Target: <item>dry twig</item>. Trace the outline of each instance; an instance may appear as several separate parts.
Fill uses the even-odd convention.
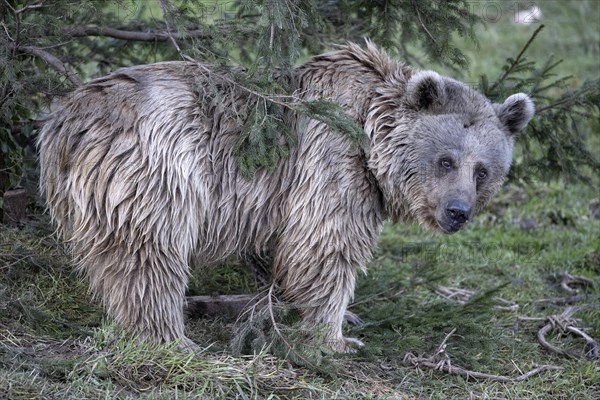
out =
[[[541,299],[536,302],[541,303],[545,303],[557,305],[565,305],[575,303],[592,300],[599,297],[585,294],[581,295],[576,295],[565,297],[554,297]]]
[[[472,378],[477,379],[482,379],[508,383],[511,382],[520,382],[546,371],[554,370],[557,371],[563,371],[562,367],[551,365],[541,365],[521,375],[515,377],[491,374],[468,370],[458,366],[452,365],[450,358],[446,352],[447,342],[450,337],[455,331],[454,328],[444,339],[433,356],[427,357],[416,356],[408,352],[404,359],[405,362],[408,362],[417,367],[425,367],[438,370],[450,374],[454,374],[462,376],[468,379]],[[444,360],[438,361],[440,355],[443,355]]]
[[[19,45],[19,33],[18,28],[14,39],[10,34],[6,26],[2,21],[0,24],[3,28],[8,38],[11,42],[9,45],[13,52],[19,52],[37,57],[41,59],[53,69],[66,76],[68,80],[76,86],[81,86],[82,82],[78,75],[72,71],[69,67],[58,58],[44,49],[36,46],[31,46]],[[21,12],[26,11],[27,7],[19,11]],[[17,24],[19,20],[17,17]],[[16,15],[19,14],[15,11]]]
[[[450,287],[440,286],[436,286],[434,290],[435,293],[448,300],[453,301],[461,305],[466,304],[476,293],[476,291],[466,289]],[[503,311],[515,311],[520,307],[517,303],[498,297],[492,298],[497,302],[504,304],[502,305],[498,305],[493,307],[494,310]]]
[[[416,366],[420,367],[422,366],[439,370],[446,373],[459,375],[467,378],[491,380],[493,381],[509,383],[510,382],[520,382],[546,371],[554,370],[557,371],[562,371],[564,368],[552,365],[541,365],[521,375],[512,377],[512,376],[497,375],[473,371],[456,366],[444,365],[440,368],[439,364],[424,359],[418,358],[410,358],[407,360],[411,362]]]
[[[55,70],[67,77],[67,79],[76,86],[81,86],[82,82],[80,78],[65,64],[59,59],[55,56],[43,49],[35,46],[16,46],[16,49],[23,53],[26,53],[37,57],[43,60],[51,67]]]
[[[29,4],[20,9],[15,10],[14,13],[15,14],[20,14],[28,11],[33,10],[39,9],[44,7],[43,2],[39,2],[41,3],[31,4]]]
[[[459,288],[440,286],[435,287],[435,293],[448,300],[450,300],[462,305],[466,304],[470,299],[476,292],[472,290]]]
[[[436,39],[434,37],[427,28],[423,22],[421,18],[421,16],[418,7],[416,9],[417,16],[422,28],[427,34],[432,41],[432,42],[437,43]]]
[[[579,359],[579,356],[550,344],[546,339],[546,334],[553,330],[558,330],[562,333],[568,333],[582,337],[586,343],[584,357],[590,359],[596,359],[600,357],[600,348],[598,344],[592,337],[588,335],[576,326],[577,322],[571,317],[580,309],[575,307],[569,306],[559,315],[554,315],[549,317],[544,321],[548,322],[537,332],[537,338],[541,345],[546,349],[557,354],[570,358]]]
[[[562,289],[569,293],[574,294],[579,292],[579,287],[588,287],[593,285],[593,283],[590,279],[580,276],[575,276],[570,274],[566,272],[564,272],[558,276],[561,278],[560,285]],[[577,287],[571,287],[575,285]]]
[[[500,303],[505,304],[503,305],[498,305],[493,307],[494,310],[501,311],[516,311],[518,310],[520,306],[516,302],[508,300],[498,297],[494,297],[494,301],[495,300]]]

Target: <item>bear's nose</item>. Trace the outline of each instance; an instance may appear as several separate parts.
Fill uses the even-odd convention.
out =
[[[446,210],[446,214],[453,223],[458,224],[463,224],[468,221],[469,217],[471,213],[471,208],[469,204],[463,201],[459,200],[453,200],[448,203]]]

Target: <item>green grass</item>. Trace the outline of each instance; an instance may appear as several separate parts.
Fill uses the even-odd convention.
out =
[[[544,386],[560,398],[594,398],[594,390],[599,390],[600,372],[595,363],[563,360],[541,349],[534,335],[544,322],[522,322],[514,329],[519,316],[542,317],[560,313],[564,307],[547,307],[538,301],[543,298],[566,296],[555,276],[563,272],[587,277],[595,283],[588,289],[589,303],[596,307],[576,314],[591,336],[600,336],[600,291],[600,221],[590,219],[589,205],[598,190],[581,186],[568,188],[556,184],[537,186],[525,190],[513,186],[506,188],[490,207],[494,211],[479,216],[471,228],[461,234],[450,236],[425,236],[416,227],[388,226],[382,237],[379,257],[366,277],[361,280],[357,293],[358,305],[353,309],[360,315],[369,315],[369,323],[354,333],[364,334],[369,345],[369,352],[377,359],[397,360],[407,351],[432,354],[447,333],[456,328],[455,336],[449,339],[447,353],[459,366],[504,375],[519,374],[517,369],[526,370],[537,364],[556,364],[567,368],[555,378],[555,372],[523,383],[509,385],[502,392],[502,398],[530,398],[527,391],[545,381]],[[436,398],[468,398],[470,390],[493,397],[498,396],[498,384],[477,384],[475,389],[470,385],[459,385],[450,390],[448,378],[441,380],[433,380],[417,383],[427,395]],[[436,295],[432,289],[438,285],[475,290],[481,297],[462,306]],[[495,296],[518,304],[518,309],[511,311],[495,311]],[[536,229],[524,229],[518,224],[525,219],[536,221]],[[574,346],[572,342],[564,338],[556,338],[556,344]],[[549,392],[538,392],[539,398],[549,398]],[[374,293],[384,294],[373,298]]]

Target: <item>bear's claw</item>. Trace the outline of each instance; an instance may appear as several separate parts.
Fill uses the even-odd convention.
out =
[[[361,348],[365,346],[363,342],[355,338],[343,337],[343,338],[330,341],[329,344],[334,352],[343,353],[355,353]]]

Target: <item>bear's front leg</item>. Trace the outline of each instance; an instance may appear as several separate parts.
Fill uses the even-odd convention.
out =
[[[355,352],[362,347],[364,347],[364,343],[358,339],[350,337],[343,336],[342,329],[342,325],[345,320],[345,312],[353,293],[351,293],[348,301],[338,303],[338,299],[334,297],[326,298],[326,302],[313,308],[304,309],[303,317],[305,322],[310,325],[314,324],[321,325],[326,329],[326,343],[334,352],[347,353]],[[302,306],[302,301],[298,303]]]
[[[282,293],[284,300],[292,303],[300,309],[303,319],[307,326],[317,329],[325,329],[325,339],[329,347],[336,352],[354,352],[364,344],[358,339],[344,337],[342,333],[342,325],[344,321],[346,309],[353,296],[355,286],[356,272],[359,266],[349,261],[350,248],[339,248],[327,241],[315,240],[314,234],[312,238],[308,236],[303,237],[307,242],[292,246],[288,244],[283,248],[278,249],[274,262],[274,278]]]

